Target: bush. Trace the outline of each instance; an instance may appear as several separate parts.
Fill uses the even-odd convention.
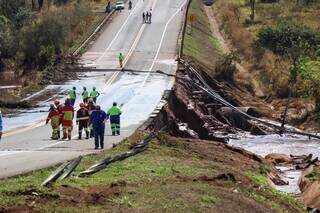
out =
[[[240,60],[238,54],[234,53],[230,53],[223,56],[218,63],[215,69],[215,78],[218,80],[224,80],[229,82],[232,83],[234,82],[234,75],[237,69],[236,67],[236,63],[234,62],[239,62]]]
[[[314,60],[304,59],[301,63],[299,69],[300,67],[300,75],[303,81],[303,84],[302,91],[305,95],[309,96],[313,96],[316,100],[319,109],[320,99],[320,59],[318,60]]]
[[[286,23],[281,23],[274,28],[270,27],[265,28],[261,30],[258,34],[257,44],[262,47],[267,48],[279,55],[287,57],[291,57],[297,55],[297,59],[303,54],[314,55],[320,47],[320,33],[317,32],[306,26],[293,24],[294,23],[290,23],[284,22]]]
[[[22,46],[21,51],[23,56],[22,63],[27,69],[31,69],[36,68],[43,69],[54,62],[55,55],[60,54],[62,50],[64,44],[64,40],[69,31],[68,27],[65,22],[64,18],[61,16],[52,14],[45,19],[40,22],[33,25],[25,28],[22,34]]]

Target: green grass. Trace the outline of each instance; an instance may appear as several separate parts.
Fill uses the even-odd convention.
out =
[[[219,154],[200,154],[207,151],[194,150],[181,139],[175,139],[162,134],[157,140],[153,140],[146,151],[123,161],[111,164],[105,169],[89,177],[78,178],[77,174],[103,158],[126,151],[134,144],[142,139],[144,134],[139,133],[123,141],[116,147],[96,155],[86,156],[74,173],[74,175],[63,181],[59,181],[50,188],[46,188],[39,186],[55,168],[40,170],[24,176],[16,177],[0,181],[0,206],[32,205],[35,210],[41,212],[98,212],[131,211],[154,212],[210,212],[216,208],[227,207],[230,205],[229,196],[234,196],[232,191],[236,188],[241,197],[237,198],[240,206],[243,199],[251,198],[260,202],[269,199],[258,191],[254,192],[259,199],[246,194],[246,186],[241,185],[243,168],[238,171],[235,166],[226,162],[222,163]],[[204,176],[213,177],[224,172],[241,173],[236,177],[240,182],[224,181],[219,183],[208,181],[203,181],[197,178]],[[76,201],[70,202],[70,200],[76,200],[83,195],[97,197],[97,201],[93,202],[84,197],[80,204]],[[254,176],[253,173],[248,173],[258,182],[266,187],[265,179],[261,176]],[[282,210],[284,205],[279,204],[285,198],[277,196],[278,201],[273,202]],[[77,190],[70,199],[69,194],[62,194],[63,190],[72,190]],[[116,192],[104,194],[104,190]],[[78,194],[78,189],[83,193]]]
[[[250,196],[251,196],[261,202],[268,202],[270,203],[272,208],[276,210],[278,212],[283,212],[282,210],[280,211],[280,207],[278,203],[274,202],[274,200],[280,200],[284,201],[289,204],[298,208],[303,209],[303,204],[295,198],[287,194],[281,192],[271,187],[270,186],[265,176],[260,174],[256,174],[250,171],[246,172],[246,174],[249,178],[250,178],[264,190],[267,192],[271,195],[272,195],[273,199],[268,199],[266,200],[264,196],[258,195],[257,196],[256,191],[251,191],[249,192]]]
[[[218,40],[215,37],[214,38],[210,29],[210,24],[207,16],[204,10],[202,5],[201,0],[193,0],[190,6],[188,15],[195,15],[196,21],[192,24],[189,20],[187,23],[187,27],[185,36],[184,47],[184,56],[191,60],[199,63],[210,69],[210,73],[214,73],[214,69],[218,60],[221,58],[221,47]]]

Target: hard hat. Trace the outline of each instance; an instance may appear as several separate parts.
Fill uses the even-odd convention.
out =
[[[57,99],[55,99],[54,102],[55,105],[59,105],[60,103],[61,102]]]
[[[85,107],[85,104],[84,103],[80,103],[79,106],[81,107]]]

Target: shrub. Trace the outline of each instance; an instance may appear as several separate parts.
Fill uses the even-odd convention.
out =
[[[293,57],[299,58],[303,54],[314,55],[316,51],[320,48],[320,33],[317,32],[306,26],[289,23],[285,22],[280,24],[273,28],[269,27],[262,29],[258,34],[257,44],[261,46],[269,49],[275,53],[283,56],[292,58]]]

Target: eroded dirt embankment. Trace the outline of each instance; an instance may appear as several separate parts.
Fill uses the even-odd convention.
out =
[[[240,113],[228,107],[224,107],[221,103],[210,96],[196,85],[199,81],[188,69],[178,71],[175,84],[168,98],[168,103],[155,120],[153,125],[156,130],[160,130],[163,126],[170,125],[170,133],[175,136],[197,138],[207,140],[214,140],[222,142],[227,142],[228,138],[237,133],[245,131],[251,132],[257,134],[265,134],[265,132],[250,121]],[[241,103],[233,97],[231,93],[227,93],[223,86],[203,73],[205,79],[210,86],[226,100],[235,106],[249,114],[257,116],[260,114],[252,108],[241,107]]]
[[[180,70],[177,74],[176,81],[171,93],[167,99],[168,103],[163,109],[153,123],[153,128],[158,130],[168,125],[170,134],[179,137],[209,140],[212,141],[227,142],[228,138],[234,138],[238,133],[249,132],[256,134],[267,134],[267,132],[253,123],[244,116],[227,107],[222,106],[221,104],[194,84],[201,84],[188,69]],[[242,108],[254,116],[260,116],[259,110],[255,110],[243,107],[241,103],[233,96],[233,92],[224,84],[219,83],[212,79],[204,73],[201,74],[210,86],[226,100],[238,108]],[[282,173],[275,167],[280,165],[270,160],[269,169],[267,175],[270,186],[281,185],[288,185],[289,183],[282,177]],[[290,166],[303,166],[303,168],[296,168],[300,170],[308,168],[313,163],[318,162],[310,159],[303,160],[303,155],[300,161],[292,160]],[[238,149],[233,147],[227,146],[227,148],[240,153],[245,156],[257,160],[261,163],[266,162],[263,158],[242,149]],[[307,206],[315,208],[314,203],[310,206],[309,204],[318,195],[314,193],[314,186],[313,189],[306,190],[302,188],[302,194],[306,191],[312,191],[312,193],[308,192],[308,198],[302,198]]]

